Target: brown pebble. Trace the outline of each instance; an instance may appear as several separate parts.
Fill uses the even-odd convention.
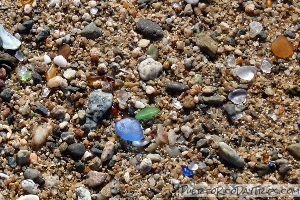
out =
[[[185,108],[191,109],[195,107],[195,105],[194,98],[190,95],[189,95],[185,97],[183,101],[182,106]]]
[[[29,159],[30,163],[35,164],[37,163],[38,159],[38,157],[36,153],[31,153]]]
[[[0,68],[0,79],[5,79],[6,77],[6,72],[5,68]]]
[[[69,45],[65,45],[61,47],[60,47],[58,51],[58,55],[62,55],[67,61],[71,53],[71,49]]]

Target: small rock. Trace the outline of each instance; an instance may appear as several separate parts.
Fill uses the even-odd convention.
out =
[[[90,187],[94,188],[99,186],[104,183],[107,178],[108,178],[109,174],[101,172],[94,171],[90,171],[87,175],[87,177],[86,184]]]
[[[142,35],[147,38],[154,39],[155,39],[163,37],[163,31],[161,27],[156,23],[149,20],[144,19],[140,19],[137,24],[136,29],[136,31]]]
[[[34,24],[34,21],[33,20],[29,20],[27,21],[26,21],[18,27],[18,32],[22,34],[24,34],[29,33],[31,29]]]
[[[91,200],[91,193],[86,188],[80,187],[75,189],[77,197],[77,200]]]
[[[254,171],[259,175],[257,176],[261,177],[265,175],[273,172],[274,170],[269,167],[269,165],[265,164],[259,164],[255,165]]]
[[[286,175],[292,168],[292,166],[288,164],[284,164],[280,165],[280,166],[278,170],[279,174],[284,175]]]
[[[96,127],[98,122],[100,121],[109,108],[111,108],[113,99],[113,95],[110,93],[103,92],[101,89],[99,89],[92,92],[89,97],[88,103],[88,107],[86,111],[86,125],[87,125],[92,129]]]
[[[9,166],[13,168],[15,168],[17,166],[17,162],[15,158],[13,157],[9,157],[7,158]],[[27,159],[26,162],[24,164],[28,163],[27,162]],[[21,163],[20,165],[22,165]]]
[[[142,39],[138,42],[138,46],[142,48],[143,48],[147,47],[150,43],[150,40],[144,39]]]
[[[58,66],[62,68],[65,68],[67,65],[67,60],[63,57],[65,56],[59,55],[55,57],[54,56],[53,62]]]
[[[46,107],[42,105],[38,105],[35,110],[34,112],[40,114],[45,117],[49,115],[49,111]]]
[[[89,164],[90,169],[93,170],[97,171],[101,169],[102,165],[102,162],[100,158],[98,157],[94,157],[96,158],[93,158]]]
[[[24,173],[24,178],[26,179],[30,179],[34,181],[35,182],[40,184],[43,181],[41,172],[40,172],[36,169],[31,168],[27,168]]]
[[[62,86],[67,85],[67,80],[63,78],[60,76],[56,76],[52,78],[47,82],[47,86],[50,88],[54,88]]]
[[[229,163],[237,167],[244,167],[245,164],[244,159],[239,156],[235,150],[230,147],[230,146],[223,142],[219,142],[219,149],[218,153],[220,157]]]
[[[46,40],[47,38],[50,34],[49,30],[41,30],[36,36],[36,41],[39,42]]]
[[[75,143],[70,145],[69,145],[67,149],[68,151],[68,153],[73,160],[80,160],[83,156],[86,150],[85,146],[83,145],[85,144],[79,143]]]
[[[11,68],[16,68],[18,64],[19,61],[14,57],[7,53],[1,52],[0,53],[0,64],[5,64],[9,66]]]
[[[107,184],[101,189],[101,191],[100,192],[102,196],[106,197],[107,198],[111,197],[112,196],[111,187],[111,182]]]
[[[42,82],[43,81],[43,77],[42,79],[41,75],[34,71],[33,73],[32,71],[32,77],[34,85],[36,85]]]
[[[252,3],[248,3],[245,7],[245,12],[248,14],[253,14],[255,9],[255,5]]]
[[[101,29],[99,27],[98,28],[94,22],[92,22],[85,27],[84,28],[81,33],[82,36],[87,38],[90,39],[95,39],[100,37],[101,35]]]
[[[101,159],[103,162],[109,160],[113,157],[114,153],[114,146],[115,146],[113,142],[109,141],[105,144],[103,151],[101,155]]]
[[[42,124],[44,125],[40,125],[34,129],[32,135],[33,135],[32,140],[32,145],[35,149],[39,148],[46,143],[47,138],[50,133],[52,132],[53,128],[50,124]]]
[[[63,74],[64,78],[69,79],[67,80],[75,78],[76,72],[76,70],[70,69],[70,68],[66,70]]]
[[[159,162],[163,159],[162,158],[159,154],[148,154],[146,157],[150,159],[151,159],[151,161],[155,162]]]
[[[143,174],[145,174],[149,172],[150,170],[151,172],[152,166],[152,162],[150,158],[147,158],[143,159],[140,165],[140,172]]]
[[[194,5],[198,3],[200,1],[198,0],[185,0],[186,3]]]
[[[0,98],[5,102],[10,102],[12,94],[12,92],[10,88],[7,88],[3,90],[0,94]]]
[[[73,132],[62,132],[61,135],[61,139],[68,144],[73,144],[75,141],[75,133]]]
[[[294,143],[296,144],[292,144],[287,147],[287,149],[292,156],[297,159],[300,159],[300,143]]]
[[[214,95],[216,96],[204,97],[202,97],[203,102],[208,105],[215,106],[219,106],[223,104],[223,103],[226,99],[226,97],[218,95]]]
[[[176,146],[166,146],[165,149],[166,153],[171,157],[176,157],[180,155],[181,153],[178,147]]]
[[[147,59],[143,61],[139,64],[138,69],[141,79],[146,81],[154,79],[159,75],[162,70],[163,67],[161,63],[156,61],[155,60],[151,58],[147,58]]]
[[[32,194],[37,194],[37,189],[38,185],[36,184],[35,183],[33,180],[29,179],[25,180],[24,179],[21,183],[21,185],[23,189],[24,190],[29,193]]]
[[[183,107],[187,109],[191,109],[195,107],[196,105],[195,101],[194,100],[193,96],[189,95],[185,96],[187,97],[184,97],[182,104]]]
[[[16,160],[19,165],[23,165],[27,163],[29,159],[30,155],[30,152],[27,150],[21,150],[17,153],[16,158]]]
[[[165,87],[167,92],[172,93],[180,93],[185,91],[189,89],[189,87],[185,84],[177,82],[171,81],[167,83],[166,83]]]
[[[32,194],[28,195],[24,195],[17,199],[18,200],[39,200],[39,197],[37,195],[33,195]]]
[[[75,170],[80,173],[84,172],[85,168],[85,164],[80,161],[78,162],[76,162],[74,168],[75,166]]]
[[[147,54],[151,56],[154,60],[157,60],[159,55],[159,51],[157,47],[155,45],[151,44],[148,49],[147,52]]]
[[[196,39],[196,43],[199,47],[201,51],[208,54],[209,56],[214,57],[216,56],[217,51],[218,47],[218,43],[215,41],[208,35],[204,33],[199,33],[201,34],[198,34]]]

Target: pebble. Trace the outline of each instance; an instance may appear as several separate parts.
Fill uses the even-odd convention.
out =
[[[279,57],[280,58],[287,58],[292,56],[294,52],[294,50],[293,46],[285,36],[281,35],[280,34],[271,44],[271,50],[275,56]]]
[[[262,32],[263,27],[261,23],[256,21],[254,21],[250,23],[249,26],[250,27],[249,36],[252,38],[256,37],[259,33],[260,35],[261,30]]]
[[[140,101],[136,101],[134,105],[135,108],[140,109],[145,108],[145,104],[144,103]]]
[[[47,55],[45,54],[43,57],[43,62],[47,64],[51,63],[51,58]]]
[[[185,0],[186,3],[190,4],[195,5],[199,3],[199,0]]]
[[[34,21],[32,20],[28,20],[26,21],[18,27],[18,32],[22,34],[26,34],[29,33],[32,28],[34,24]]]
[[[245,163],[244,159],[239,156],[235,150],[230,147],[230,146],[223,142],[219,142],[219,148],[218,153],[220,157],[226,161],[234,166],[239,167],[244,167]]]
[[[228,94],[228,99],[234,103],[235,104],[244,104],[246,101],[247,91],[243,89],[239,88],[238,88],[234,90]]]
[[[47,82],[47,86],[50,88],[56,88],[58,87],[67,85],[67,80],[63,78],[60,76],[56,76],[52,78]]]
[[[1,43],[3,48],[6,49],[16,50],[17,49],[20,47],[21,43],[18,39],[5,30],[2,24],[0,26],[0,37],[2,41]]]
[[[147,80],[152,80],[159,76],[160,72],[161,72],[163,67],[161,63],[157,61],[156,61],[152,58],[147,58],[139,64],[138,68],[139,74],[142,80],[149,81]]]
[[[33,195],[29,194],[31,195],[24,195],[18,198],[17,200],[39,200],[39,197],[37,195]]]
[[[251,80],[254,78],[257,72],[257,68],[254,66],[244,66],[237,68],[235,71],[236,75],[240,78],[244,80],[250,81]]]
[[[292,166],[289,164],[284,164],[280,165],[280,166],[278,170],[278,173],[282,175],[286,175],[291,169],[292,171]]]
[[[170,129],[168,132],[168,141],[170,146],[174,146],[176,143],[177,136],[174,130],[175,129]]]
[[[218,47],[218,43],[214,40],[208,35],[204,33],[199,33],[196,38],[196,43],[199,47],[201,51],[202,52],[207,54],[212,57],[215,57],[217,52]]]
[[[21,183],[21,185],[24,191],[25,191],[31,194],[37,194],[38,190],[37,192],[38,185],[34,183],[36,182],[32,181],[34,180],[28,179],[27,180],[23,180]]]
[[[274,170],[269,167],[269,165],[265,164],[259,164],[255,165],[254,171],[256,172],[259,177],[261,177],[265,175],[273,172]]]
[[[37,42],[41,42],[47,39],[50,34],[50,33],[49,29],[50,30],[47,26],[46,31],[45,29],[40,31],[36,36],[36,40]]]
[[[160,109],[155,107],[149,107],[145,108],[139,111],[135,116],[136,119],[141,120],[145,120],[150,119],[156,116],[160,111]]]
[[[154,45],[152,44],[148,47],[147,54],[153,58],[155,60],[157,60],[159,55],[159,51],[157,47]]]
[[[94,129],[97,125],[99,121],[103,118],[104,114],[111,108],[113,100],[113,95],[110,93],[104,92],[100,89],[99,89],[92,92],[89,97],[88,103],[88,107],[86,111],[86,125],[88,125],[90,129]]]
[[[273,68],[273,66],[268,60],[264,59],[261,61],[261,67],[260,65],[261,70],[265,73],[270,73],[272,68]]]
[[[182,104],[183,107],[187,109],[193,109],[196,105],[195,100],[194,102],[194,97],[190,95],[188,95],[184,97]]]
[[[151,161],[155,162],[159,162],[163,159],[162,158],[159,154],[148,154],[146,157],[150,159],[151,159]]]
[[[34,112],[40,114],[45,117],[49,115],[49,110],[43,105],[38,105],[35,110]]]
[[[17,59],[13,56],[10,55],[10,54],[2,52],[0,52],[0,62],[1,64],[4,63],[12,68],[16,68],[17,67],[19,62],[18,59]]]
[[[194,130],[190,127],[186,125],[185,125],[180,128],[182,132],[183,133],[185,138],[189,138],[190,135],[193,131]]]
[[[294,158],[299,159],[300,159],[300,143],[294,143],[296,144],[292,144],[287,147],[287,150]]]
[[[65,68],[67,65],[67,60],[61,55],[57,55],[59,56],[54,57],[53,62],[60,67]]]
[[[167,83],[166,83],[165,87],[167,92],[172,93],[181,93],[189,89],[188,85],[182,83],[171,81]]]
[[[152,167],[152,162],[150,158],[144,158],[141,163],[140,166],[140,172],[143,174],[145,174],[151,171]]]
[[[101,189],[100,193],[103,197],[108,198],[110,198],[112,196],[112,192],[111,187],[112,186],[111,182],[107,184]]]
[[[74,143],[70,145],[69,145],[67,149],[68,153],[73,160],[80,160],[83,156],[86,150],[86,149],[83,143]]]
[[[245,7],[245,12],[248,14],[253,14],[255,9],[255,5],[252,3],[248,3]]]
[[[165,149],[166,153],[171,157],[176,157],[180,155],[181,153],[178,147],[176,146],[166,146]]]
[[[75,141],[75,133],[73,132],[62,132],[61,135],[61,139],[68,144],[73,144]]]
[[[76,70],[70,69],[71,68],[67,69],[63,74],[63,77],[69,80],[70,79],[71,79],[75,78],[76,72]]]
[[[150,43],[150,40],[145,39],[141,39],[138,43],[138,46],[142,48],[146,48]]]
[[[109,160],[113,157],[115,148],[115,144],[113,142],[109,141],[105,144],[103,151],[101,155],[101,161],[105,162],[105,161]]]
[[[85,168],[85,164],[80,161],[78,162],[76,162],[74,168],[75,166],[75,170],[80,173],[84,172]]]
[[[87,38],[90,39],[96,39],[100,37],[102,33],[101,29],[99,27],[98,28],[94,22],[91,22],[91,23],[84,27],[81,33],[82,36]]]
[[[201,97],[202,100],[205,104],[215,106],[219,106],[223,104],[223,103],[226,99],[226,97],[219,95],[214,95],[216,96],[204,97],[206,96]]]
[[[9,88],[7,88],[3,90],[0,94],[0,98],[5,102],[10,102],[12,94],[12,90]]]
[[[39,148],[46,143],[47,138],[50,133],[52,133],[53,128],[52,127],[50,124],[42,124],[35,128],[32,134],[33,134],[32,141],[32,146],[35,148]]]
[[[137,23],[136,27],[136,31],[142,35],[146,38],[153,39],[155,39],[163,37],[163,31],[161,27],[156,23],[146,19],[140,19]]]
[[[29,159],[30,155],[30,152],[27,150],[19,150],[16,156],[16,160],[19,165],[23,165],[27,163]]]
[[[87,189],[83,187],[79,187],[75,189],[77,197],[77,200],[91,200],[92,198],[91,199],[91,194],[88,189]]]
[[[95,171],[90,171],[87,175],[86,183],[89,187],[93,188],[97,187],[101,185],[105,182],[109,175],[108,173],[99,172]]]
[[[115,130],[118,135],[124,140],[133,141],[139,141],[143,139],[144,137],[143,131],[141,125],[139,121],[133,118],[125,118],[120,120],[115,123]]]
[[[31,168],[27,168],[24,173],[24,175],[23,173],[25,179],[30,179],[39,184],[42,184],[44,182],[44,178],[43,180],[41,172],[36,169]]]

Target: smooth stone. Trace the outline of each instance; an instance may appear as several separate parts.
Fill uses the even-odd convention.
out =
[[[205,53],[212,57],[215,57],[217,52],[218,47],[218,43],[215,41],[208,35],[204,33],[200,33],[197,35],[196,42],[197,46],[199,46],[200,50]]]
[[[292,156],[297,159],[300,159],[300,143],[294,143],[296,144],[292,144],[287,147],[287,149]]]
[[[34,71],[32,73],[32,77],[34,85],[36,85],[42,82],[43,80],[42,76],[38,73]]]
[[[70,145],[69,145],[67,149],[68,153],[73,160],[80,160],[83,156],[86,150],[86,149],[83,143],[74,143]]]
[[[133,118],[125,118],[120,120],[115,123],[115,130],[116,132],[122,139],[130,141],[139,141],[143,139],[144,137],[143,131],[141,125],[139,121]]]
[[[91,199],[91,194],[88,189],[81,187],[75,189],[77,197],[77,200],[91,200],[92,198]]]
[[[244,80],[248,80],[249,81],[253,79],[257,72],[257,68],[254,66],[244,66],[237,68],[235,71],[237,76],[242,79]]]
[[[38,105],[34,111],[36,113],[40,114],[45,117],[49,115],[49,110],[43,105]]]
[[[0,94],[0,98],[5,102],[10,102],[12,94],[12,90],[9,88],[7,88],[3,90]]]
[[[151,44],[148,48],[147,53],[149,55],[155,60],[157,60],[159,55],[159,51],[157,47],[155,45]]]
[[[27,21],[26,21],[18,27],[18,32],[22,34],[24,34],[29,33],[32,28],[34,24],[34,21],[33,20],[29,20]]]
[[[140,172],[143,174],[145,174],[151,171],[152,167],[152,162],[150,158],[144,158],[141,163],[140,166]]]
[[[0,64],[4,64],[10,66],[7,68],[10,68],[9,70],[10,72],[12,68],[16,68],[17,67],[19,62],[18,59],[17,59],[9,54],[8,53],[0,52]],[[9,69],[5,69],[7,70]]]
[[[32,194],[28,195],[24,195],[18,198],[17,200],[39,200],[39,197],[37,195],[33,195]]]
[[[223,142],[219,142],[219,148],[218,153],[220,157],[226,161],[234,166],[239,167],[244,167],[245,163],[244,159],[239,156],[235,150],[230,147],[230,146]]]
[[[153,39],[155,39],[163,37],[163,31],[161,27],[156,23],[146,19],[141,19],[137,22],[136,31],[142,35],[146,38]]]
[[[38,185],[36,184],[35,183],[33,180],[29,179],[25,180],[24,179],[21,183],[21,185],[23,189],[24,190],[29,193],[31,194],[35,194],[37,193],[37,189]]]
[[[76,74],[76,70],[70,69],[71,68],[67,69],[63,74],[63,77],[69,80],[70,79],[71,79],[75,78]]]
[[[52,125],[48,124],[44,124],[40,125],[34,129],[32,135],[33,135],[32,140],[32,146],[36,149],[41,148],[46,142],[47,138],[50,133],[52,133],[53,128]]]
[[[149,81],[147,80],[152,80],[159,76],[160,72],[161,72],[163,67],[161,63],[157,61],[156,61],[152,58],[147,58],[139,64],[138,68],[139,74],[142,80]]]
[[[255,164],[254,170],[257,174],[260,178],[261,177],[265,175],[273,172],[274,170],[269,167],[269,165],[265,164],[257,164],[256,166]]]
[[[83,29],[81,33],[82,36],[87,38],[90,39],[96,39],[100,37],[102,32],[100,28],[96,26],[97,25],[93,22],[92,22],[85,27]]]
[[[155,107],[148,107],[146,108],[145,108],[141,110],[136,114],[135,118],[139,120],[143,120],[150,119],[157,115],[160,111],[161,110]]]
[[[101,172],[94,171],[90,171],[87,175],[86,183],[89,187],[94,188],[99,186],[103,184],[107,178],[108,178],[109,174]]]
[[[67,80],[60,76],[56,76],[52,78],[47,82],[47,86],[50,88],[56,88],[62,86],[67,85]]]
[[[68,144],[73,144],[75,141],[75,133],[73,132],[62,132],[61,135],[61,139]]]
[[[36,41],[39,42],[46,40],[50,34],[50,28],[48,31],[48,27],[46,31],[45,29],[40,31],[36,36]]]
[[[26,150],[20,150],[17,154],[16,156],[16,160],[19,165],[23,165],[27,163],[29,159],[30,155],[30,151]]]
[[[194,5],[200,2],[198,1],[200,0],[185,0],[186,3]]]
[[[206,96],[201,97],[202,101],[206,104],[208,105],[219,106],[223,104],[223,103],[226,99],[226,97],[218,95],[214,95],[216,96],[204,97]]]
[[[185,91],[189,89],[188,85],[182,83],[171,81],[167,83],[166,83],[165,87],[167,92],[172,93],[180,93]]]
[[[8,49],[15,50],[19,48],[21,44],[21,42],[15,37],[8,32],[4,29],[3,25],[0,25],[0,37],[2,41],[2,46],[4,49]]]
[[[165,149],[166,153],[171,157],[176,157],[181,155],[181,153],[178,147],[176,146],[166,146]]]
[[[30,179],[34,181],[35,182],[40,183],[42,178],[42,176],[41,172],[36,169],[31,168],[27,168],[24,173],[24,175],[23,173],[25,179]]]
[[[113,142],[109,141],[105,143],[105,145],[101,155],[101,160],[104,162],[111,159],[112,158],[114,154],[115,144]]]
[[[113,100],[113,95],[110,93],[104,92],[100,89],[99,89],[92,92],[89,97],[88,103],[88,107],[86,111],[86,125],[88,125],[90,129],[94,129],[97,125],[99,121],[103,118],[104,114],[111,108]]]
[[[65,68],[67,65],[67,60],[61,55],[57,55],[59,56],[54,57],[53,62],[60,67]]]

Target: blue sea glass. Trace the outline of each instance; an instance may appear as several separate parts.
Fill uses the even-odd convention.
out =
[[[183,167],[182,170],[183,175],[190,177],[193,176],[194,172],[186,167]]]
[[[115,123],[115,130],[116,132],[122,139],[130,141],[139,141],[143,139],[144,137],[143,131],[141,125],[139,121],[133,118],[125,118],[120,120]]]

